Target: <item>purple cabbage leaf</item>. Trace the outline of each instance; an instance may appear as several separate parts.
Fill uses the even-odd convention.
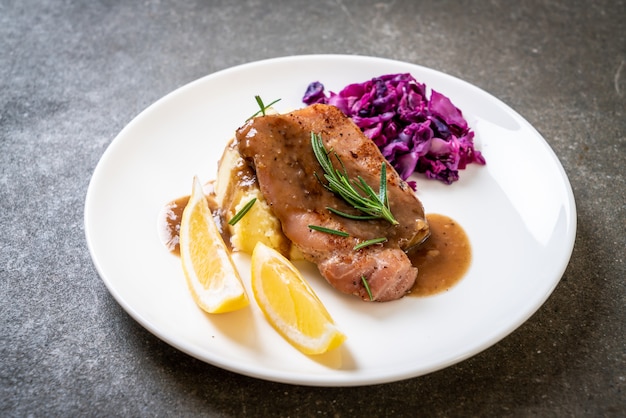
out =
[[[326,95],[324,85],[318,81],[310,83],[303,97],[303,102],[308,105],[320,103],[336,106],[358,126],[378,147],[383,155],[398,172],[403,179],[407,180],[414,172],[423,173],[427,178],[439,180],[448,185],[459,179],[459,170],[465,169],[468,164],[475,163],[484,165],[486,162],[482,154],[474,148],[474,133],[469,127],[461,111],[444,95],[432,89],[429,99],[426,94],[426,86],[418,82],[408,73],[383,75],[361,83],[350,84],[337,93],[330,92]],[[414,189],[416,184],[410,182]]]

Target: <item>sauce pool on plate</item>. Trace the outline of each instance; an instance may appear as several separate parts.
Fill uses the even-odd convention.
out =
[[[167,250],[176,255],[180,256],[179,240],[180,222],[182,218],[182,214],[191,196],[184,196],[170,202],[164,206],[159,216],[158,223],[158,230],[160,238]]]
[[[444,215],[436,214],[426,214],[429,223],[431,234],[427,241],[418,248],[409,253],[412,264],[418,268],[418,274],[416,282],[409,296],[428,296],[447,291],[457,283],[466,273],[471,262],[471,248],[468,237],[462,227],[456,221]]]

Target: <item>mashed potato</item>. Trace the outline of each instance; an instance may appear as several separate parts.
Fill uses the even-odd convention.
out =
[[[254,171],[247,164],[232,145],[232,140],[224,151],[218,167],[218,174],[215,183],[215,199],[227,233],[230,238],[230,244],[233,250],[251,254],[257,242],[261,242],[270,247],[280,252],[285,256],[293,260],[302,259],[302,255],[282,232],[280,221],[272,213],[259,188]],[[249,211],[234,226],[227,223],[249,202],[256,197],[256,201]]]

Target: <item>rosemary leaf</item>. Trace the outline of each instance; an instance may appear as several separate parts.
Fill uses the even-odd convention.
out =
[[[380,238],[376,238],[364,241],[356,245],[354,248],[355,251],[359,250],[368,246],[386,242],[388,238],[384,237],[378,237]]]
[[[385,204],[386,205],[388,205],[387,185],[385,180],[384,182],[383,179],[386,180],[386,165],[384,161],[381,166],[381,179],[379,187],[379,200]]]
[[[373,301],[373,296],[370,289],[369,285],[365,276],[363,275],[362,274],[361,279],[363,284],[368,294],[370,301]]]
[[[246,213],[251,209],[255,202],[256,202],[257,198],[253,198],[239,211],[229,220],[228,224],[230,225],[234,225],[241,220]]]
[[[348,237],[350,235],[346,232],[342,231],[315,225],[308,225],[309,228],[316,231],[325,233],[332,234],[344,237]]]
[[[259,111],[258,111],[247,119],[245,120],[248,121],[260,115],[266,116],[266,110],[272,106],[276,103],[282,99],[277,99],[266,105],[265,105],[263,101],[259,95],[255,95],[255,99],[260,109]]]
[[[351,219],[358,220],[369,220],[376,219],[376,217],[375,216],[367,215],[355,215],[344,212],[331,207],[327,207],[328,210],[340,216]]]

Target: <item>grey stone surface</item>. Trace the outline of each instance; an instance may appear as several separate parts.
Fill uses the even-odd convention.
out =
[[[626,270],[624,261],[626,244],[626,3],[622,1],[360,1],[278,1],[146,0],[142,1],[0,0],[0,327],[0,416],[535,416],[626,416]],[[337,53],[381,56],[421,64],[465,79],[508,103],[538,129],[558,155],[572,183],[578,210],[578,234],[571,261],[558,287],[542,308],[510,336],[475,357],[430,375],[390,384],[351,388],[314,388],[267,382],[233,374],[189,357],[159,340],[130,318],[106,290],[91,261],[84,238],[83,205],[90,177],[101,155],[118,132],[144,108],[167,93],[199,77],[237,64],[272,57],[312,53]]]

